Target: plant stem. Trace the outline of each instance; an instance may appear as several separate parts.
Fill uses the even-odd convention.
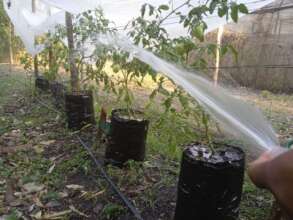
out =
[[[185,2],[174,9],[167,15],[162,19],[159,21],[158,25],[160,25],[173,14],[178,10],[185,6],[186,5],[188,5],[190,1],[191,0],[189,0]]]
[[[209,128],[209,117],[203,110],[202,113],[202,119],[205,131],[205,136],[208,146],[214,155],[215,151],[215,150],[212,139]]]

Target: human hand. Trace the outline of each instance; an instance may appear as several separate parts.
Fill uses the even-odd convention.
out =
[[[270,151],[266,151],[268,152],[263,153],[258,159],[253,162],[249,164],[248,170],[248,174],[253,183],[257,186],[261,188],[266,188],[267,186],[267,169],[269,161],[271,161],[273,157],[272,153]]]
[[[293,187],[292,189],[293,181],[293,150],[289,150],[282,153],[276,156],[272,152],[268,152],[264,153],[261,157],[249,165],[248,173],[251,179],[256,186],[269,189],[274,195],[277,200],[280,204],[283,209],[289,214],[292,219],[293,215]]]

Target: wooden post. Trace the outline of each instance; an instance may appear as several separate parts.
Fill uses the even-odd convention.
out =
[[[54,57],[53,50],[51,42],[50,43],[48,50],[49,67],[49,71],[52,71],[54,63]],[[51,16],[51,10],[49,6],[48,11],[48,16]]]
[[[214,84],[216,87],[218,83],[219,74],[220,58],[220,49],[222,41],[222,37],[224,29],[225,28],[221,25],[218,29],[217,39],[217,43],[216,60],[216,66],[213,78]]]
[[[72,16],[70,13],[66,12],[66,22],[67,34],[69,53],[69,60],[71,76],[71,86],[72,92],[78,92],[79,90],[79,81],[78,70],[76,66],[74,52],[75,54],[74,48],[73,29]]]
[[[38,57],[36,54],[34,57],[34,72],[36,79],[39,75],[38,62]],[[32,0],[32,12],[35,13],[36,13],[36,0]]]
[[[12,38],[14,34],[13,33],[13,27],[10,21],[9,24],[9,61],[10,65],[9,70],[11,74],[12,68],[13,63],[14,65],[13,52],[13,42]]]

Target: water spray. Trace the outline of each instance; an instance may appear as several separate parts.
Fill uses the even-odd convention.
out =
[[[151,66],[154,70],[167,76],[199,102],[212,117],[222,125],[223,129],[239,138],[241,140],[255,147],[257,153],[278,149],[279,143],[276,135],[272,127],[259,110],[255,107],[239,100],[229,95],[227,90],[219,86],[215,87],[213,83],[197,72],[188,71],[164,60],[147,50],[133,44],[128,38],[115,34],[101,34],[96,36],[94,42],[99,45],[104,45],[108,47],[114,47],[129,53],[134,57]]]

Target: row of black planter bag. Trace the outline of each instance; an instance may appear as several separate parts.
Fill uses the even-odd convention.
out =
[[[239,207],[241,199],[245,165],[245,154],[240,148],[223,144],[211,155],[209,148],[198,143],[194,143],[187,146],[183,153],[180,173],[178,185],[177,200],[174,220],[234,220],[238,219],[239,213]],[[143,161],[145,158],[146,143],[149,121],[142,118],[133,118],[125,117],[126,113],[124,109],[112,110],[110,127],[108,135],[108,144],[105,155],[107,161],[115,165],[122,166],[127,160]],[[67,116],[68,128],[78,130],[87,124],[95,124],[92,92],[87,91],[71,94],[66,93],[66,89],[63,84],[56,82],[50,83],[44,78],[36,78],[36,87],[44,91],[50,91],[55,100],[57,107],[65,106],[65,111]],[[141,115],[141,112],[134,112],[134,115]]]

